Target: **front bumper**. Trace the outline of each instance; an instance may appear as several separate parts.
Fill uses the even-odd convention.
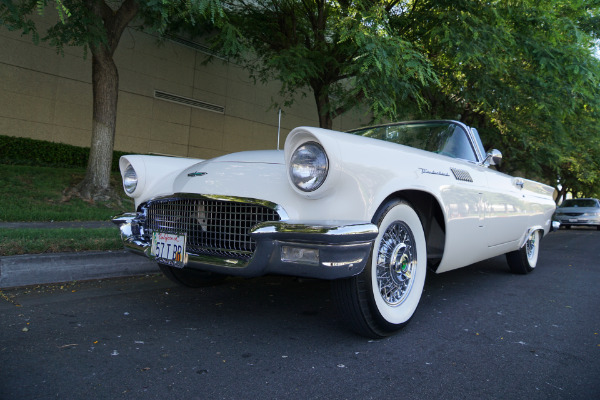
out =
[[[186,254],[184,268],[189,268],[238,276],[252,277],[268,274],[278,274],[325,279],[333,279],[346,278],[361,273],[365,266],[378,230],[376,225],[369,223],[336,223],[320,224],[307,222],[280,221],[257,224],[249,234],[256,242],[256,250],[250,259],[246,260],[190,253]],[[127,213],[112,219],[119,226],[123,242],[126,249],[152,259],[156,258],[151,254],[151,242],[146,237],[135,213]],[[308,259],[287,256],[291,253],[299,254],[308,253],[315,256]]]
[[[555,215],[554,220],[559,222],[563,226],[600,226],[600,217],[596,216],[577,216],[559,215]]]

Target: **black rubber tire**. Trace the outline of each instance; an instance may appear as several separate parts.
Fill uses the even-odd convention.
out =
[[[511,272],[518,274],[527,274],[533,271],[537,264],[541,235],[540,231],[532,232],[525,245],[518,250],[506,254],[506,258]],[[528,256],[528,245],[532,244],[533,248],[529,248],[530,253]]]
[[[392,200],[383,205],[374,216],[373,223],[377,224],[380,231],[371,251],[371,254],[364,269],[360,274],[350,278],[332,281],[332,298],[342,319],[350,329],[363,336],[376,339],[388,336],[405,326],[411,319],[418,305],[423,289],[427,264],[425,238],[422,225],[418,215],[409,203],[401,200]],[[379,252],[390,248],[390,242],[394,245],[396,250],[402,248],[402,257],[398,251],[393,251],[388,263],[381,263],[379,271],[389,271],[385,268],[392,268],[391,259],[395,259],[394,270],[396,275],[412,281],[407,289],[403,290],[398,304],[392,305],[387,301],[376,279],[378,275],[377,261]],[[387,231],[396,225],[410,232],[409,239],[403,241],[391,242],[387,241],[388,246],[380,246],[386,236]],[[408,260],[414,260],[407,264],[404,257],[409,252]],[[393,292],[386,292],[387,297]],[[406,243],[411,245],[405,247]]]
[[[166,277],[170,280],[182,286],[193,288],[208,287],[217,285],[223,282],[227,277],[227,275],[220,274],[212,272],[208,272],[185,268],[182,269],[169,266],[159,263],[158,266]]]

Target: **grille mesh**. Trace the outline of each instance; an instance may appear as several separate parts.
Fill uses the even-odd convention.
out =
[[[280,217],[276,211],[265,206],[249,203],[244,203],[206,199],[167,199],[152,202],[148,204],[147,213],[146,228],[149,233],[158,230],[168,233],[185,233],[187,237],[187,251],[191,253],[246,259],[250,258],[255,250],[256,244],[249,234],[250,229],[258,223],[270,221],[279,221]]]

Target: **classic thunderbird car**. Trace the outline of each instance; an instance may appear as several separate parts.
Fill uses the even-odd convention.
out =
[[[496,149],[486,154],[476,130],[456,121],[416,121],[370,127],[345,133],[310,127],[298,127],[288,134],[283,150],[251,151],[231,154],[209,160],[137,155],[122,156],[120,164],[125,192],[135,200],[136,212],[122,215],[113,220],[120,228],[125,247],[155,260],[168,278],[183,285],[200,286],[230,275],[251,277],[267,274],[283,274],[332,280],[333,296],[342,316],[356,332],[371,337],[384,337],[399,329],[411,319],[421,298],[427,269],[438,274],[506,253],[511,271],[524,274],[536,268],[541,238],[553,229],[551,219],[554,211],[553,188],[537,182],[505,175],[489,167],[500,162],[501,154]]]

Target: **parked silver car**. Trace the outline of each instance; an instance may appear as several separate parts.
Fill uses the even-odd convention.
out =
[[[572,226],[595,226],[600,231],[600,200],[593,198],[580,198],[578,199],[570,199],[563,202],[556,210],[554,220],[560,222],[562,227],[563,226],[568,229]]]

